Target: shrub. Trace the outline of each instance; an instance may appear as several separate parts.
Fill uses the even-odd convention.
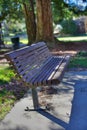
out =
[[[77,27],[74,21],[70,19],[68,20],[64,20],[61,22],[62,28],[63,26],[62,33],[64,34],[68,34],[75,35],[77,32]]]

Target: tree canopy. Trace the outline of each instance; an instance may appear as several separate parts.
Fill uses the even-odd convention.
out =
[[[84,11],[86,8],[87,10],[87,0],[64,0],[65,4],[66,3],[70,5],[68,6],[75,7],[79,10]]]
[[[6,19],[8,20],[10,18],[11,19],[12,18],[18,20],[16,19],[21,19],[23,16],[21,2],[20,0],[8,0],[10,1],[4,0],[0,0],[0,22]]]
[[[21,21],[24,17],[25,19],[26,26],[28,37],[28,38],[31,42],[40,37],[40,36],[45,38],[46,39],[51,39],[46,37],[48,36],[52,37],[53,30],[52,27],[52,22],[55,21],[53,22],[57,23],[65,19],[69,19],[73,17],[75,15],[80,15],[76,12],[79,8],[82,11],[86,9],[87,5],[87,4],[86,0],[46,0],[48,1],[40,0],[24,0],[26,1],[20,0],[8,0],[10,1],[4,0],[0,0],[0,22],[4,20],[5,19],[9,20],[13,19],[17,21],[19,20]],[[51,13],[53,12],[53,20],[51,17]],[[51,11],[51,6],[49,5],[52,5],[52,12]],[[48,4],[49,7],[47,7],[47,2]],[[47,15],[48,11],[49,13],[47,17]],[[49,33],[47,32],[49,29]],[[48,27],[48,28],[46,27],[47,25]],[[42,32],[42,34],[39,33]],[[40,26],[42,25],[43,27]],[[38,6],[39,4],[39,8]],[[70,5],[70,9],[69,7]],[[48,17],[49,15],[50,17]],[[87,11],[86,12],[87,14]]]
[[[75,12],[75,11],[79,9],[80,10],[85,10],[87,6],[87,4],[86,0],[77,0],[79,1],[75,0],[51,0],[52,10],[53,14],[53,18],[55,23],[62,20],[63,19],[70,18],[74,15],[76,15]],[[23,11],[22,6],[23,8],[23,3],[26,3],[28,6],[31,2],[31,0],[24,0],[26,1],[20,0],[8,0],[10,1],[4,0],[0,0],[0,21],[4,21],[2,20],[9,18],[13,18],[17,20],[19,20],[23,18]],[[73,12],[73,10],[69,8],[69,6],[71,7],[75,7],[74,10]],[[33,4],[34,3],[37,1],[33,0]],[[35,3],[34,6],[36,6]],[[78,13],[77,14],[78,16]]]
[[[69,8],[67,4],[63,2],[65,1],[62,0],[52,0],[52,4],[53,18],[54,22],[57,23],[63,20],[64,19],[69,19],[73,17],[74,13],[71,9],[70,11]]]

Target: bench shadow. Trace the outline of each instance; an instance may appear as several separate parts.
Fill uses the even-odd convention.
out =
[[[37,110],[37,112],[48,119],[54,123],[58,124],[59,125],[65,129],[68,127],[68,123],[58,118],[58,115],[57,117],[50,113],[50,111],[45,111],[47,110],[39,109],[41,110]],[[66,80],[65,83],[63,80],[62,83],[66,86],[68,87],[65,88],[61,88],[61,86],[59,87],[57,87],[57,91],[58,89],[57,93],[54,94],[61,94],[64,93],[62,94],[66,93],[67,94],[72,90],[71,85],[73,86],[74,87],[74,84],[71,82],[72,83],[68,82],[68,84]],[[73,82],[75,82],[74,79]],[[50,129],[54,130],[51,128],[50,128]],[[66,76],[65,78],[67,78]],[[61,130],[63,130],[62,128]],[[50,94],[49,93],[49,95],[50,95]],[[72,85],[72,84],[73,84],[73,85]]]
[[[71,112],[70,116],[69,123],[67,126],[66,130],[87,130],[87,73],[81,72],[77,73],[79,74],[74,73],[74,75],[72,75],[69,77],[67,82],[63,82],[67,85],[69,85],[73,83],[74,92],[72,102],[71,101],[72,105]]]
[[[72,102],[72,106],[70,118],[69,125],[68,124],[67,130],[87,130],[87,81],[82,81],[84,82],[81,81],[79,82],[77,82],[74,89],[75,91],[74,92],[74,96]]]
[[[53,122],[61,126],[66,129],[68,124],[60,119],[59,119],[48,112],[44,110],[38,110],[37,112],[42,115],[44,116]]]
[[[78,73],[71,73],[71,75],[68,75],[69,77],[70,78],[64,77],[68,79],[62,82],[62,83],[67,86],[67,89],[62,91],[64,91],[66,92],[64,93],[68,93],[70,89],[68,86],[72,86],[74,89],[73,98],[71,102],[72,104],[70,116],[69,123],[67,123],[63,121],[60,119],[59,119],[48,112],[44,111],[38,111],[38,113],[44,116],[53,122],[61,126],[67,130],[87,130],[87,76],[82,73],[84,72],[79,72],[81,73],[76,74]],[[60,91],[61,93],[62,90]]]

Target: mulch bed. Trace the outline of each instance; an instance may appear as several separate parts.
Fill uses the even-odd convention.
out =
[[[79,52],[85,50],[83,51],[87,51],[87,42],[59,42],[61,43],[57,43],[55,46],[56,49],[53,49],[52,52],[57,55],[64,55],[68,54],[72,56],[73,56]]]
[[[4,89],[8,91],[13,93],[13,95],[17,98],[15,99],[19,99],[24,96],[24,95],[28,90],[29,88],[28,87],[23,85],[23,83],[18,81],[14,79],[12,79],[9,83],[2,85],[0,85],[0,90]]]

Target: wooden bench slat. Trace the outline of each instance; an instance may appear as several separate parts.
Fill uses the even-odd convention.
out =
[[[62,79],[65,72],[65,70],[69,62],[70,58],[70,56],[66,56],[59,68],[57,72],[55,74],[51,80],[51,84],[56,84],[60,83]],[[48,80],[47,82],[49,85],[50,80]]]
[[[25,54],[18,55],[13,58],[13,59],[16,63],[19,59],[22,63],[22,61],[26,61],[26,58],[28,58],[32,56],[33,55],[37,55],[45,53],[50,54],[50,53],[47,47],[43,47],[45,48],[38,48],[40,49],[36,48],[38,49],[34,51],[28,51],[27,53],[25,49]]]
[[[41,70],[42,71],[38,71],[40,72],[35,76],[37,77],[33,77],[32,81],[33,83],[36,78],[37,81],[40,80],[40,76],[42,80],[42,77],[44,80],[45,76],[46,78],[49,72],[52,73],[51,71],[53,71],[53,70],[58,63],[57,59],[55,62],[57,64],[54,64],[54,62],[50,61],[50,64],[49,61],[47,65],[46,63]],[[45,70],[46,72],[44,75]],[[51,58],[51,60],[52,60],[52,59]],[[49,65],[50,65],[50,66],[49,67]],[[29,80],[29,82],[30,82],[30,81]]]
[[[7,55],[9,55],[12,59],[20,55],[20,54],[24,54],[23,55],[28,53],[30,50],[30,52],[35,50],[36,49],[45,45],[47,44],[43,42],[39,42],[37,43],[30,45],[32,46],[27,46],[23,48],[16,50],[6,54]],[[36,45],[36,46],[35,47],[35,45]]]
[[[21,67],[18,68],[19,73],[22,74],[27,73],[25,72],[30,71],[31,74],[32,70],[36,69],[34,68],[38,68],[43,64],[43,60],[42,58],[39,62],[37,59],[36,63],[34,59],[32,61],[31,60],[29,64],[24,66],[22,64]],[[41,65],[41,63],[42,63],[42,64]],[[27,75],[26,74],[26,76],[27,76]]]
[[[63,55],[60,59],[58,56],[56,60],[59,60],[56,65],[48,75],[44,78],[43,83],[46,82],[47,82],[47,80],[51,81],[57,70],[58,70],[64,59]]]
[[[57,62],[53,60],[53,57],[50,62],[47,62],[49,63],[44,66],[43,67],[39,73],[36,78],[34,78],[31,82],[34,84],[36,84],[41,80],[47,75],[47,72],[48,74],[50,70],[51,72],[51,70],[55,64]]]
[[[69,62],[70,58],[70,56],[66,56],[58,70],[52,79],[52,80],[55,79],[59,79],[61,82],[62,77],[64,73],[64,71],[66,68]]]
[[[49,81],[48,79],[45,81],[43,81],[42,85],[55,85],[60,83],[62,79],[66,68],[70,60],[70,56],[65,56],[65,57],[58,69],[54,75]],[[41,84],[40,83],[40,85],[41,85]]]
[[[54,84],[59,83],[61,78],[64,73],[65,68],[68,63],[69,58],[66,57],[68,56],[62,57],[64,56],[53,56],[44,42],[40,42],[35,44],[34,44],[12,52],[6,54],[6,58],[10,61],[11,65],[13,65],[13,66],[18,74],[22,79],[23,80],[27,83],[31,84],[32,85],[41,85]]]
[[[42,64],[43,59],[44,60],[49,56],[51,56],[47,53],[44,54],[43,52],[44,55],[40,54],[36,55],[32,55],[32,56],[27,58],[27,60],[21,61],[18,59],[16,59],[16,63],[15,63],[20,73],[21,69],[23,70],[29,66],[30,65],[32,64],[32,66],[36,64],[39,65],[41,62]],[[28,66],[27,65],[28,63]]]
[[[37,83],[38,85],[40,81],[41,82],[46,81],[47,77],[49,77],[52,73],[55,68],[59,63],[60,61],[61,63],[61,58],[60,60],[58,59],[55,60],[53,56],[53,61],[51,61],[51,63],[47,65],[45,66],[47,67],[43,67],[43,69],[40,73],[37,79],[34,83],[35,85]]]
[[[43,54],[45,55],[39,54],[41,56],[35,55],[33,53],[33,55],[27,58],[27,61],[26,59],[23,61],[19,61],[21,60],[17,59],[16,62],[14,61],[16,65],[17,67],[21,66],[21,68],[25,68],[27,65],[28,63],[28,65],[31,64],[29,65],[34,64],[37,62],[41,62],[46,59],[49,55],[48,53]]]
[[[31,82],[33,80],[38,76],[40,75],[38,74],[42,71],[43,67],[44,66],[49,63],[52,58],[51,56],[50,58],[49,58],[45,61],[44,62],[42,65],[42,67],[41,65],[38,71],[39,72],[34,73],[32,76],[33,77],[30,77],[28,76],[27,82]]]

